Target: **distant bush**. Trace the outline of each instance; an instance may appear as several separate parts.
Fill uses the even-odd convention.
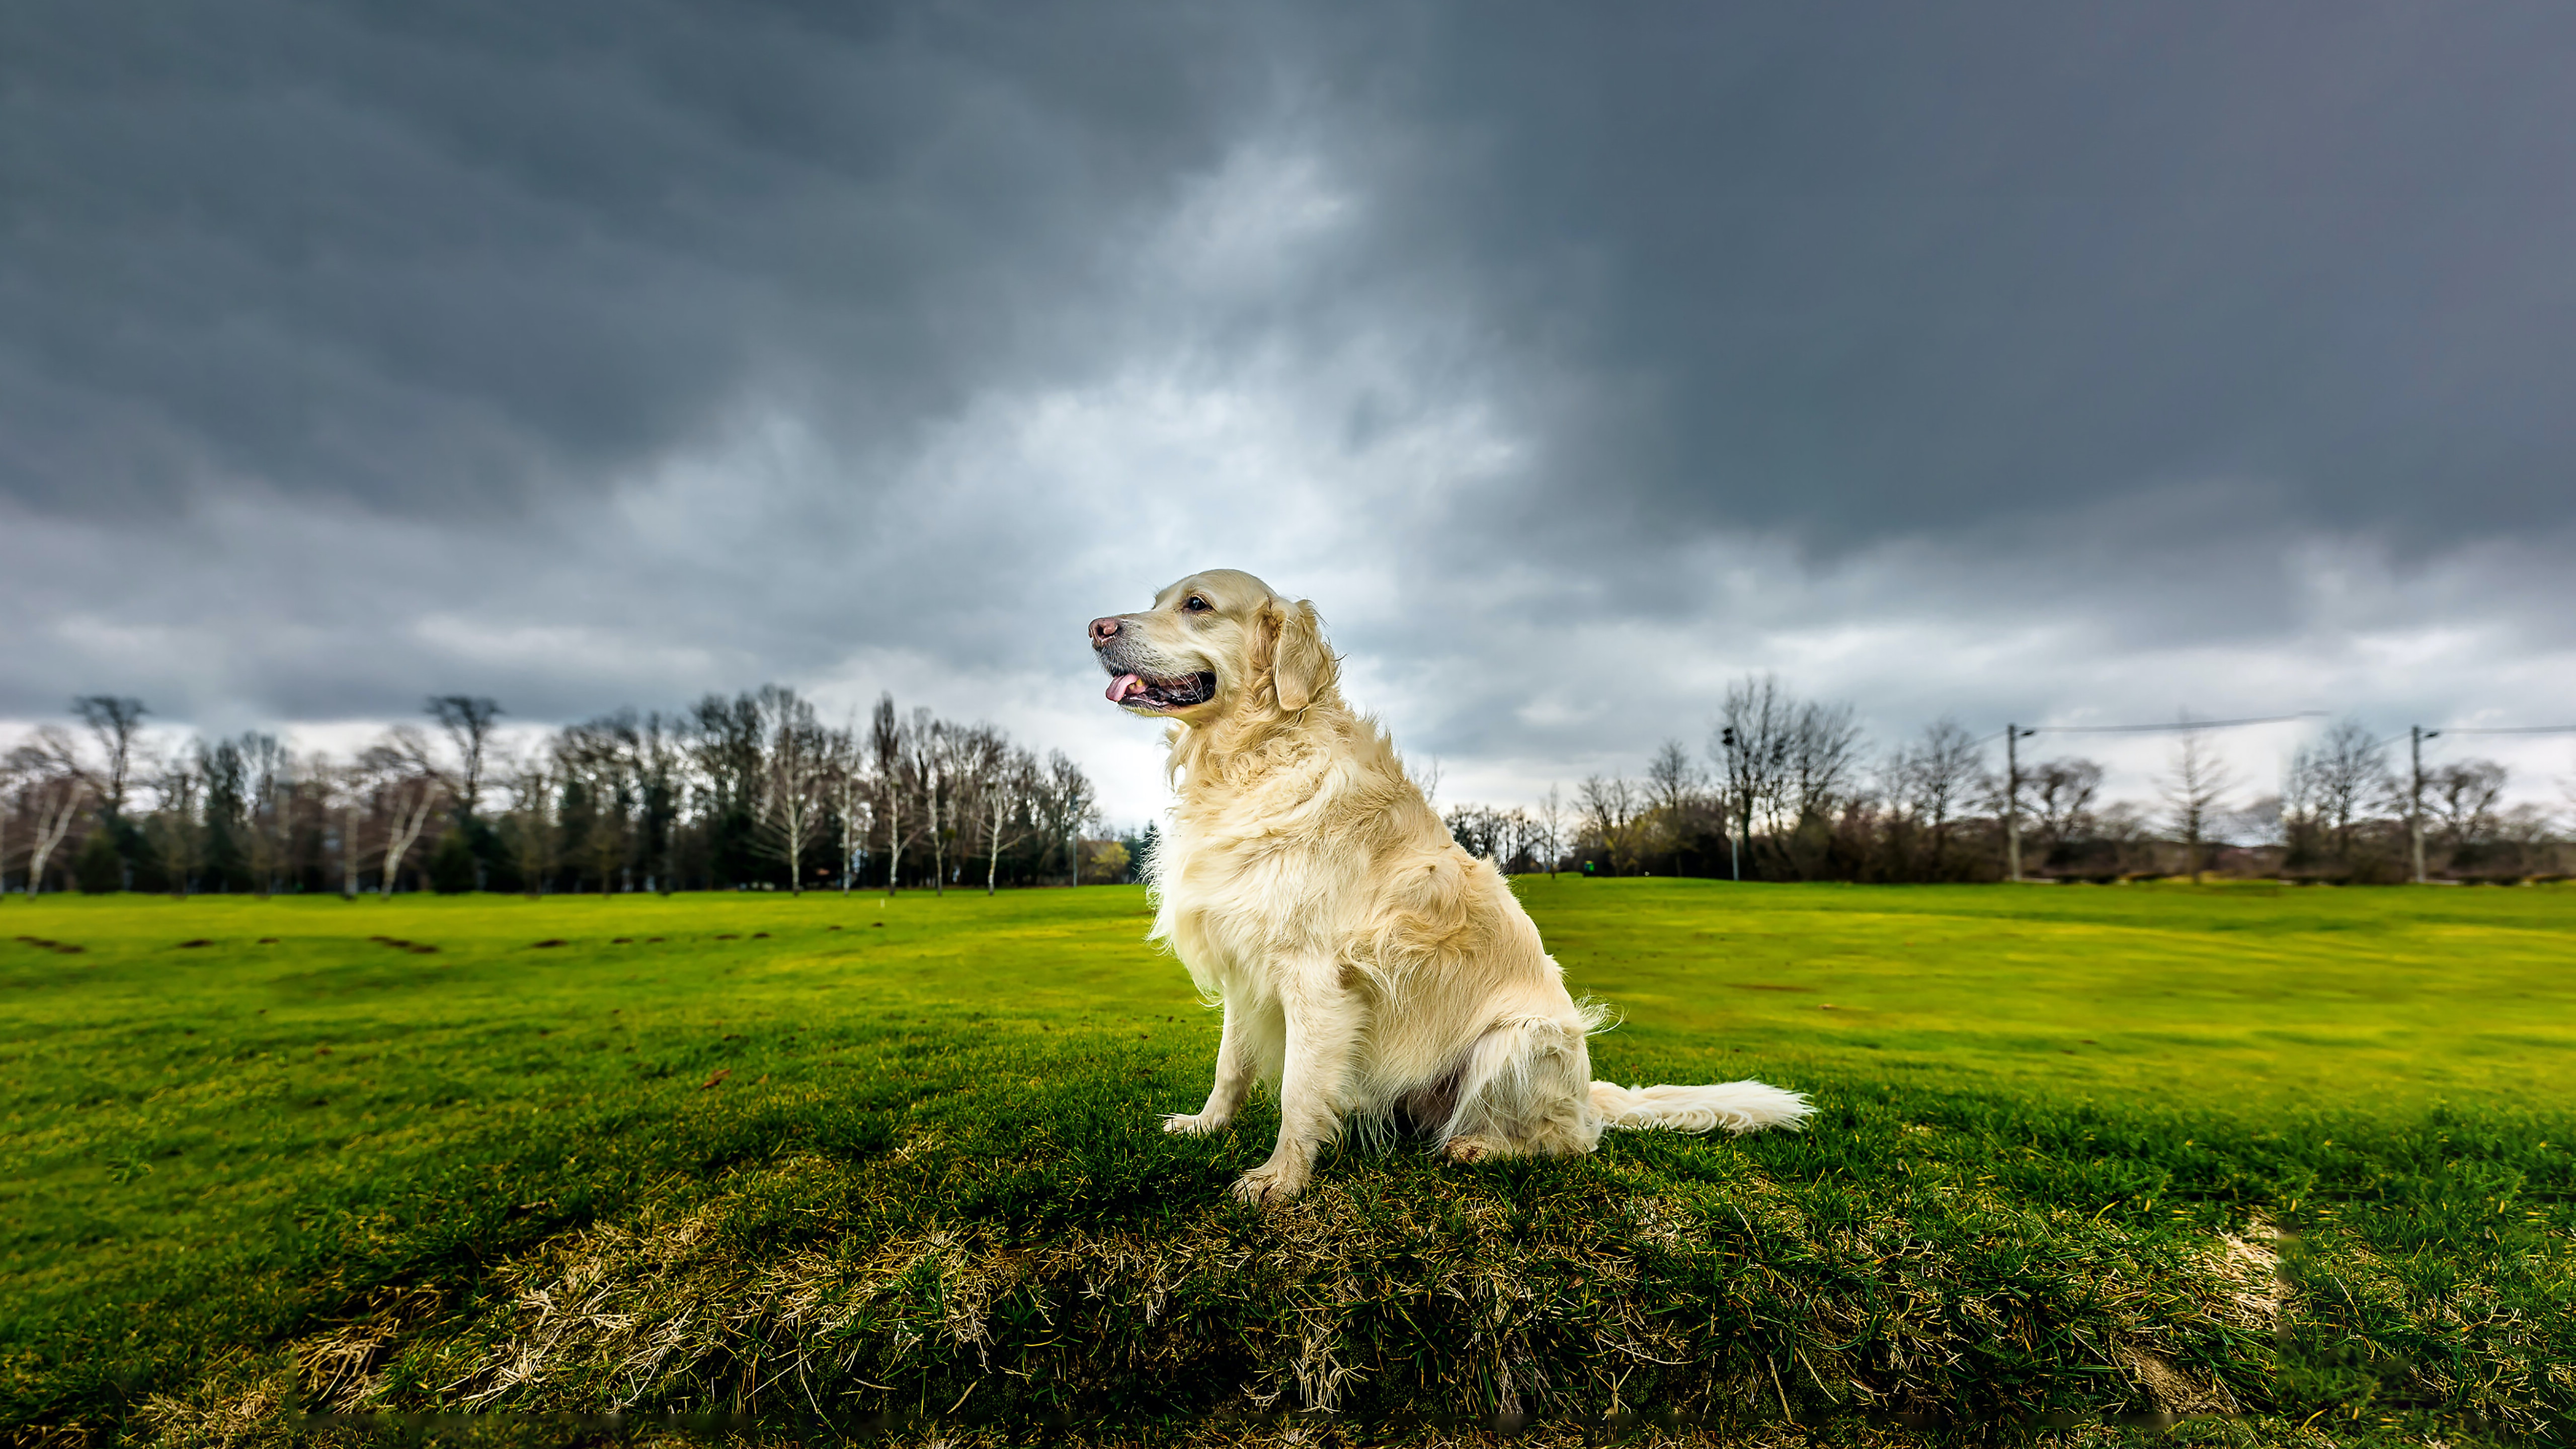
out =
[[[476,861],[464,830],[452,829],[443,834],[432,852],[428,866],[429,882],[433,890],[441,894],[458,894],[473,891],[476,887]]]
[[[124,861],[109,830],[103,828],[92,831],[76,858],[73,867],[74,880],[79,890],[87,894],[113,893],[124,889]]]
[[[1081,854],[1080,882],[1089,885],[1126,883],[1130,878],[1131,852],[1122,842],[1111,840],[1084,840],[1080,842]]]

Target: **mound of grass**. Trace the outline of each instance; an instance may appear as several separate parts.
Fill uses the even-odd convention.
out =
[[[1265,1216],[1221,1191],[1268,1146],[1261,1113],[1214,1141],[1164,1138],[1152,1115],[1197,1105],[1215,1035],[1174,968],[1141,948],[1142,896],[1117,888],[1001,897],[362,902],[72,901],[9,909],[1,965],[11,1081],[0,1343],[6,1423],[172,1438],[286,1432],[296,1410],[725,1413],[791,1436],[893,1414],[1147,1427],[1304,1408],[1363,1423],[1422,1413],[1671,1413],[1771,1436],[1896,1413],[1970,1424],[2222,1409],[2194,1434],[2366,1438],[2437,1422],[2448,1443],[2563,1431],[2576,1415],[2568,1113],[2498,1088],[2564,1071],[2568,893],[1731,890],[1694,883],[1529,882],[1527,893],[1569,975],[1629,1014],[1595,1049],[1605,1075],[1688,1082],[1755,1074],[1814,1091],[1824,1109],[1810,1134],[1725,1140],[1618,1134],[1591,1160],[1455,1167],[1412,1154],[1338,1154],[1309,1198]],[[2384,1070],[2407,1047],[2443,1060]]]

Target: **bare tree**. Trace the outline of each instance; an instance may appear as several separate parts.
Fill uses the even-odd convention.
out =
[[[1454,842],[1471,856],[1501,864],[1508,845],[1508,818],[1501,812],[1490,807],[1461,804],[1451,808],[1443,818]]]
[[[1420,791],[1426,803],[1431,804],[1436,811],[1437,794],[1443,775],[1443,768],[1440,760],[1435,756],[1418,765],[1408,761],[1405,767],[1407,777]]]
[[[949,842],[955,834],[955,753],[958,742],[953,729],[945,722],[934,719],[927,708],[916,708],[910,736],[915,754],[915,776],[933,862],[934,895],[943,895],[948,876]]]
[[[2273,842],[2279,841],[2283,835],[2283,804],[2279,795],[2264,795],[2245,800],[2222,814],[2213,833],[2216,838]]]
[[[1545,852],[1545,869],[1551,880],[1557,873],[1562,856],[1565,808],[1559,786],[1553,781],[1533,817]]]
[[[737,885],[748,866],[738,856],[762,854],[758,844],[767,732],[757,694],[746,692],[733,697],[709,693],[692,706],[685,724],[687,758],[694,769],[692,797],[700,820],[711,873]]]
[[[442,776],[421,767],[413,753],[390,741],[367,749],[360,757],[357,765],[382,824],[379,895],[388,898],[395,893],[403,863],[438,811],[450,802]],[[356,847],[354,834],[348,849],[354,859]],[[350,891],[356,890],[354,869],[349,880]]]
[[[2387,763],[2387,742],[2378,740],[2356,719],[2338,721],[2314,746],[2300,750],[2293,757],[2290,773],[2301,778],[2295,794],[2315,811],[2334,842],[2336,857],[2348,860],[2352,856],[2356,829],[2374,809],[2383,807],[2398,795],[2398,787]]]
[[[57,752],[41,741],[37,744],[20,746],[9,755],[11,770],[23,781],[19,788],[21,812],[30,818],[33,831],[24,893],[31,899],[40,894],[50,859],[61,845],[93,797],[89,782],[82,774],[63,768]]]
[[[566,832],[578,842],[578,853],[585,859],[603,894],[613,891],[622,875],[631,889],[632,821],[640,739],[634,711],[623,710],[562,730],[555,742],[555,754],[567,787],[568,803],[574,786],[578,786],[579,810],[577,817],[567,810]]]
[[[1508,867],[1516,872],[1546,871],[1553,875],[1553,862],[1544,860],[1544,853],[1548,850],[1550,831],[1534,810],[1515,806],[1509,813],[1512,820],[1514,841]]]
[[[1729,686],[1708,751],[1718,770],[1738,841],[1750,840],[1758,812],[1775,834],[1780,823],[1796,704],[1780,689],[1775,675],[1750,676]]]
[[[1077,765],[1061,751],[1052,751],[1043,774],[1033,787],[1031,811],[1037,825],[1051,845],[1062,843],[1068,864],[1069,885],[1079,886],[1080,873],[1079,843],[1081,827],[1093,819],[1097,809],[1094,787]]]
[[[18,811],[10,798],[22,786],[21,767],[14,752],[0,756],[0,898],[6,898],[5,884],[7,865],[10,855],[10,829]]]
[[[886,892],[890,899],[898,889],[901,858],[912,801],[911,774],[917,757],[890,693],[882,695],[873,713],[870,741],[875,760],[875,777],[882,804],[876,812],[887,838]]]
[[[430,697],[425,709],[446,733],[460,763],[454,778],[448,782],[460,814],[470,817],[479,809],[489,739],[495,719],[503,712],[494,700],[486,697],[453,695]]]
[[[1804,702],[1796,708],[1785,753],[1783,787],[1790,825],[1795,829],[1830,817],[1839,803],[1852,791],[1861,769],[1863,736],[1850,705]]]
[[[1929,829],[1933,844],[1933,868],[1936,875],[1947,867],[1950,826],[1975,787],[1980,774],[1982,750],[1977,741],[1953,718],[1945,716],[1928,727],[1917,745],[1900,751],[1889,767],[1892,792]]]
[[[667,719],[659,711],[648,714],[636,732],[632,748],[639,798],[640,851],[647,874],[646,889],[667,894],[677,888],[673,838],[685,802],[687,758],[680,721]]]
[[[1578,790],[1577,807],[1585,831],[1600,840],[1613,873],[1623,873],[1632,860],[1635,828],[1641,802],[1636,788],[1622,777],[1614,776],[1607,780],[1596,774],[1585,779]]]
[[[88,796],[95,803],[103,776],[85,758],[75,737],[59,726],[48,724],[36,728],[12,752],[12,758],[18,761],[22,775],[31,778],[60,775],[73,777],[81,781]]]
[[[242,799],[243,847],[257,897],[265,899],[274,891],[293,825],[292,814],[294,797],[292,756],[275,736],[252,731],[243,735],[237,745],[243,765],[243,794]]]
[[[1681,740],[1667,738],[1650,758],[1642,781],[1652,807],[1677,813],[1690,804],[1698,793],[1702,782],[1702,773]]]
[[[2198,885],[2204,872],[2203,847],[2211,825],[2224,810],[2224,797],[2233,786],[2232,774],[2218,756],[2202,730],[2186,726],[2176,739],[2170,765],[2161,783],[2161,793],[2169,808],[2172,827],[2182,838],[2191,880]]]
[[[2550,809],[2536,802],[2523,802],[2500,812],[2496,818],[2494,841],[2514,851],[2532,869],[2547,869],[2543,861],[2555,862],[2559,859],[2560,843]]]
[[[2285,850],[2284,870],[2305,864],[2319,854],[2326,831],[2323,803],[2316,772],[2305,767],[2303,752],[2297,752],[2284,772],[2279,800],[2279,839]]]
[[[146,843],[165,875],[173,897],[185,898],[204,860],[203,779],[195,759],[183,754],[163,766],[152,782],[157,804],[143,826]]]
[[[489,699],[463,696],[432,697],[425,707],[444,733],[443,749],[419,728],[408,725],[393,726],[380,748],[396,751],[409,773],[432,781],[442,799],[462,821],[476,817],[491,766],[491,732],[500,708]],[[380,779],[391,778],[391,767],[380,761],[375,768]],[[523,774],[528,765],[523,762],[507,767]],[[555,773],[550,766],[538,771],[552,781]]]
[[[2506,767],[2492,760],[2466,760],[2442,766],[2428,775],[2433,810],[2438,820],[2437,832],[2452,849],[2488,841],[2496,832],[2496,809],[2509,776]]]
[[[102,695],[80,697],[73,702],[73,712],[90,730],[99,747],[104,766],[92,783],[102,809],[112,819],[123,815],[136,751],[136,738],[146,707],[137,699]]]
[[[818,839],[826,818],[829,757],[828,733],[818,724],[812,705],[788,688],[769,684],[758,693],[762,755],[755,841],[761,852],[785,864],[794,894],[801,894],[803,858]]]
[[[999,853],[1028,835],[1034,822],[1028,808],[1042,783],[1038,763],[1027,750],[1008,747],[1006,740],[998,758],[988,761],[979,789],[979,823],[988,856],[987,897],[994,895],[997,879]]]
[[[40,783],[34,797],[53,802],[63,792],[44,782],[58,776],[76,781],[84,803],[98,811],[102,826],[113,832],[122,818],[137,756],[137,731],[145,709],[139,700],[110,696],[86,696],[73,700],[72,711],[89,729],[99,754],[96,764],[87,759],[73,736],[54,725],[41,728],[12,755],[19,761],[19,773]],[[40,828],[37,843],[49,857],[60,844],[60,835]],[[122,841],[113,833],[108,837],[123,854]],[[52,846],[45,846],[48,834],[54,835]],[[39,811],[40,826],[47,821]]]
[[[38,782],[33,791],[34,838],[31,847],[26,893],[31,898],[38,894],[51,856],[56,852],[84,810],[88,808],[89,792],[85,783],[76,777],[57,776]]]
[[[556,867],[561,847],[558,808],[561,781],[551,755],[541,750],[531,752],[508,770],[506,781],[512,802],[501,823],[500,836],[521,876],[522,890],[531,898],[540,897]]]
[[[864,745],[854,723],[849,727],[831,733],[826,741],[827,793],[840,832],[841,850],[839,873],[841,894],[848,895],[852,890],[869,831],[871,782]]]
[[[948,811],[955,855],[961,880],[963,864],[980,851],[987,789],[1007,767],[1011,748],[1005,734],[987,723],[974,726],[952,725],[946,751]]]
[[[1497,807],[1477,807],[1485,846],[1481,854],[1499,873],[1511,874],[1521,851],[1525,825],[1525,812]]]
[[[245,838],[250,829],[251,796],[248,767],[238,740],[222,738],[208,740],[201,737],[193,742],[196,772],[204,784],[203,817],[206,841],[206,870],[201,884],[226,894],[243,868]]]
[[[1078,881],[1097,808],[1092,782],[1061,751],[1042,761],[990,729],[962,729],[918,708],[898,717],[889,697],[877,712],[884,729],[819,730],[818,791],[793,789],[804,751],[776,749],[781,689],[761,692],[708,697],[685,712],[644,723],[630,710],[543,733],[499,732],[493,701],[464,695],[427,699],[427,717],[394,729],[351,762],[291,752],[273,736],[204,737],[177,754],[152,748],[165,735],[136,702],[106,695],[82,697],[73,720],[31,733],[0,772],[0,843],[13,887],[33,867],[39,893],[52,889],[90,826],[86,815],[60,816],[57,777],[73,779],[132,867],[163,867],[172,890],[283,890],[319,874],[344,894],[409,888],[452,811],[476,862],[507,874],[512,859],[531,890],[643,888],[773,878],[749,858],[764,851],[785,863],[795,889],[809,883],[835,829],[851,852],[839,868],[848,891],[884,849],[889,890],[903,883],[904,855],[926,844],[935,887],[954,883],[973,856],[983,856],[988,893],[998,893],[1003,855],[1048,879],[1061,858]],[[1496,855],[1511,856],[1531,828],[1498,814]],[[105,869],[104,850],[91,841],[81,875]]]
[[[1685,817],[1700,801],[1704,775],[1681,740],[1667,738],[1649,760],[1642,785],[1650,809],[1660,817],[1662,829],[1669,835],[1678,836],[1684,827]]]
[[[337,817],[338,854],[342,870],[344,899],[354,900],[359,893],[362,862],[360,843],[372,780],[360,761],[328,766],[318,774],[328,792],[322,807],[327,814]]]
[[[2038,833],[2052,853],[2086,829],[2103,774],[2100,764],[2081,758],[2062,758],[2036,764],[2024,776]]]
[[[440,746],[418,727],[407,723],[391,726],[378,744],[360,753],[362,762],[382,750],[399,758],[394,761],[380,761],[369,767],[380,772],[385,769],[398,768],[438,779],[452,802],[458,799],[463,786],[463,772],[445,760]]]
[[[1526,809],[1463,804],[1452,807],[1443,818],[1454,842],[1471,855],[1489,862],[1506,875],[1542,869],[1541,857],[1547,846],[1545,827]]]

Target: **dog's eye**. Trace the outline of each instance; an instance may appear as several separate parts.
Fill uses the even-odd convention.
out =
[[[1210,606],[1207,601],[1198,596],[1191,596],[1185,600],[1184,607],[1185,611],[1196,612],[1202,612],[1208,610]]]

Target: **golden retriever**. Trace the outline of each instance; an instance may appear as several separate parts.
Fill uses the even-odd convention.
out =
[[[1756,1082],[1629,1088],[1591,1080],[1586,1038],[1603,1023],[1604,1008],[1575,1000],[1502,874],[1458,847],[1377,723],[1344,704],[1335,661],[1312,603],[1285,601],[1251,574],[1217,569],[1164,588],[1150,610],[1093,620],[1091,644],[1112,679],[1107,698],[1131,712],[1170,719],[1168,767],[1178,800],[1148,866],[1159,910],[1153,930],[1224,1013],[1212,1093],[1199,1113],[1168,1117],[1167,1131],[1205,1135],[1228,1125],[1258,1078],[1274,1086],[1282,1114],[1275,1150],[1232,1189],[1254,1203],[1284,1202],[1305,1187],[1317,1156],[1354,1118],[1381,1137],[1403,1118],[1454,1159],[1591,1152],[1605,1127],[1746,1130],[1797,1126],[1810,1110],[1804,1096]]]

